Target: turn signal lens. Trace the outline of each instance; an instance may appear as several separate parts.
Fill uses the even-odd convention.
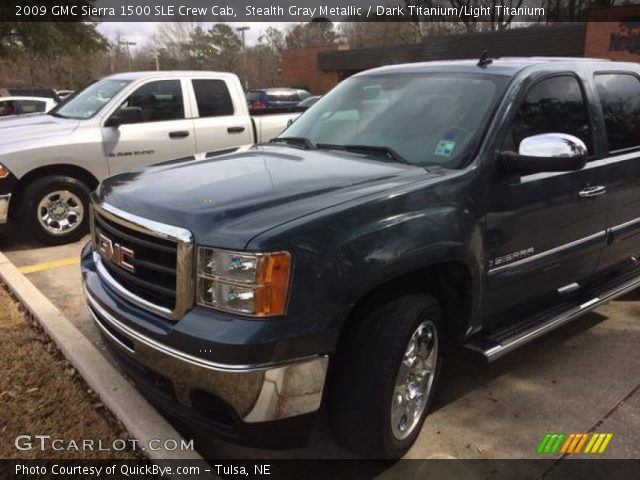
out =
[[[263,317],[282,315],[286,311],[291,268],[291,255],[286,252],[267,254],[224,251],[200,246],[198,250],[198,303],[201,305],[252,316]]]
[[[1,164],[0,165],[0,179],[7,177],[9,174],[10,173],[8,169]]]

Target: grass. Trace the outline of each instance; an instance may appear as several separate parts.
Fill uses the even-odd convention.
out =
[[[124,459],[141,458],[132,450],[116,451],[98,451],[98,441],[102,441],[103,448],[111,447],[115,439],[127,440],[127,433],[82,380],[72,367],[60,354],[53,343],[10,294],[0,284],[0,458],[27,459],[45,458],[92,459]],[[61,438],[66,446],[71,439],[81,445],[83,439],[93,439],[94,451],[52,450],[49,442],[46,450],[40,450],[38,442],[34,440],[33,445],[38,447],[28,451],[20,451],[14,446],[17,435],[50,435],[52,439]]]

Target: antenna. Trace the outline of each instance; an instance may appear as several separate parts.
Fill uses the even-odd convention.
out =
[[[488,53],[487,49],[483,50],[478,61],[477,66],[481,67],[481,68],[485,67],[493,62],[493,60],[489,57]]]

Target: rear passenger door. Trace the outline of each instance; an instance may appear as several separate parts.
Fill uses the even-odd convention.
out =
[[[194,117],[195,140],[197,153],[203,153],[223,150],[247,144],[253,143],[253,132],[249,114],[241,114],[246,111],[246,106],[235,105],[227,83],[224,79],[202,79],[191,79]]]
[[[595,74],[594,80],[601,107],[607,146],[601,162],[606,168],[608,176],[607,182],[608,200],[607,226],[609,234],[609,241],[600,262],[599,269],[630,265],[630,258],[640,256],[640,78],[637,74],[629,72],[601,72]]]
[[[510,178],[499,168],[494,184],[488,187],[489,209],[486,224],[488,275],[484,315],[491,321],[513,320],[530,315],[560,301],[581,288],[585,280],[593,274],[605,244],[606,194],[587,195],[606,181],[606,170],[590,160],[582,170],[567,172],[545,172]],[[593,154],[593,129],[582,81],[572,74],[557,74],[539,80],[531,85],[520,102],[504,136],[500,150],[517,151],[521,141],[529,136],[547,133],[564,133],[578,137],[586,144],[589,154]]]
[[[193,124],[189,107],[185,100],[183,79],[169,79],[167,80],[151,80],[138,87],[118,108],[135,107],[140,109],[142,118],[140,123],[125,124],[117,127],[102,127],[103,145],[111,174],[130,171],[141,166],[188,156],[195,154],[195,145]]]

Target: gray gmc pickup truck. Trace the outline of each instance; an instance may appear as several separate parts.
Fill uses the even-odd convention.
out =
[[[490,362],[640,285],[640,65],[593,60],[534,58],[409,64],[371,70],[346,79],[271,142],[200,160],[170,162],[110,178],[102,183],[93,196],[92,240],[82,253],[83,282],[91,314],[119,362],[156,406],[177,421],[231,440],[269,447],[299,442],[322,405],[336,439],[354,452],[371,457],[400,457],[413,444],[429,411],[440,377],[444,341],[460,345]]]

